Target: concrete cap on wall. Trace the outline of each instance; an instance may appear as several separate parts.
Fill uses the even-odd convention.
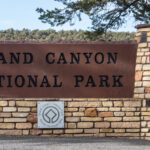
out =
[[[142,24],[135,26],[136,29],[145,28],[150,28],[150,24]]]

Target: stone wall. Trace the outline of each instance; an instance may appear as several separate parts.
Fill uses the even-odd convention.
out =
[[[134,138],[140,137],[140,115],[141,101],[133,99],[124,99],[120,100],[114,99],[108,100],[110,99],[59,99],[65,101],[65,129],[41,130],[37,129],[37,100],[31,99],[15,100],[7,100],[7,99],[0,102],[2,112],[0,114],[1,121],[0,126],[0,134],[15,135],[50,135],[73,136],[98,136],[105,137],[103,136],[136,137]]]
[[[87,136],[110,137],[122,137],[135,138],[150,139],[150,108],[148,107],[150,104],[149,100],[150,96],[150,25],[145,25],[143,26],[137,26],[138,30],[137,35],[138,46],[137,55],[136,66],[135,83],[134,98],[130,99],[129,98],[121,99],[57,99],[15,99],[11,98],[7,99],[1,99],[0,104],[0,135],[31,135],[54,136]],[[42,130],[37,128],[37,102],[40,101],[65,101],[65,129],[44,129]]]
[[[147,25],[138,25],[137,28],[138,30],[136,35],[137,37],[138,46],[137,55],[136,66],[135,85],[134,97],[142,100],[141,113],[141,138],[144,139],[150,139],[150,26],[149,24]]]

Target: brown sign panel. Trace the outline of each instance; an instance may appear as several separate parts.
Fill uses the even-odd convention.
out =
[[[105,43],[51,43],[53,44],[45,43],[0,43],[0,97],[32,98],[82,98],[128,98],[133,96],[134,83],[135,67],[136,54],[137,44],[133,42]]]

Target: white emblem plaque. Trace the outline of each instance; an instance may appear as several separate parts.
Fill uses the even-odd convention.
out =
[[[38,128],[64,128],[64,102],[59,102],[61,101],[55,102],[57,101],[52,101],[50,102],[38,102]]]

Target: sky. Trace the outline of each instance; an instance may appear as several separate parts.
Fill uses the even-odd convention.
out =
[[[84,30],[90,30],[91,23],[87,16],[84,15],[83,18],[82,22],[76,21],[76,23],[74,26],[70,26],[69,23],[66,24],[62,26],[56,27],[52,27],[48,24],[42,23],[38,18],[40,14],[36,12],[36,8],[40,7],[42,8],[51,10],[55,8],[55,7],[58,8],[64,6],[59,2],[57,2],[53,0],[0,0],[0,30],[10,29],[11,28],[21,30],[24,28],[32,30],[37,29],[42,30],[53,29],[58,31],[61,30],[77,30],[81,29]],[[116,31],[120,31],[131,32],[136,31],[135,27],[135,23],[133,23],[132,18],[128,18],[129,22],[125,24],[118,30]]]

